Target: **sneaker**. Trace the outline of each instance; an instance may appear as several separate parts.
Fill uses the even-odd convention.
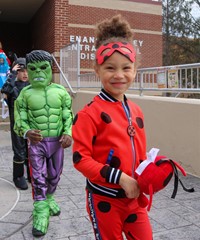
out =
[[[27,190],[28,188],[28,186],[26,180],[24,176],[16,178],[14,178],[13,181],[16,187],[22,190]]]

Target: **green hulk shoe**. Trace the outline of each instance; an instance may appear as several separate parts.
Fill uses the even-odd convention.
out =
[[[44,201],[35,201],[33,205],[34,205],[33,216],[33,225],[32,232],[33,236],[38,237],[45,235],[47,233],[49,222],[49,214],[50,216],[49,206],[47,200],[42,200]]]
[[[53,194],[47,194],[47,199],[49,206],[50,215],[53,216],[59,216],[61,212],[60,208],[56,202],[54,198]]]

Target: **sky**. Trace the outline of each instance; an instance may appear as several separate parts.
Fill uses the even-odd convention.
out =
[[[200,16],[200,10],[199,6],[195,3],[194,2],[192,9],[192,13],[195,18],[199,18]]]
[[[192,7],[192,13],[195,18],[200,18],[200,9],[197,3],[194,3]],[[187,1],[188,0],[186,0],[186,1]]]

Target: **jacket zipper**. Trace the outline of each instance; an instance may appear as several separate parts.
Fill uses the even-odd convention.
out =
[[[131,143],[132,147],[133,157],[132,172],[132,177],[134,177],[135,168],[136,160],[136,155],[134,143],[134,136],[130,136]],[[127,103],[125,105],[122,101],[122,105],[124,109],[128,122],[129,126],[132,126],[132,120],[130,111],[129,107]]]

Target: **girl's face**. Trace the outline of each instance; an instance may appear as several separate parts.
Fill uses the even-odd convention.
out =
[[[96,64],[95,69],[95,71],[97,75],[100,79],[105,90],[107,92],[116,99],[123,102],[124,94],[128,88],[129,88],[132,83],[134,79],[136,74],[136,70],[133,63],[126,57],[124,56],[120,53],[116,51],[106,60],[103,64],[99,65]]]

